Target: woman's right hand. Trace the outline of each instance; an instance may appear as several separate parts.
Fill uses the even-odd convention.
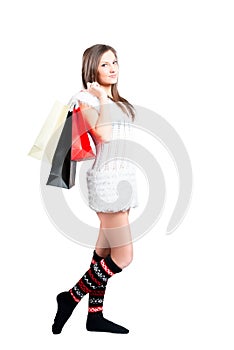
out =
[[[87,86],[87,91],[98,98],[99,100],[103,100],[107,99],[107,94],[103,87],[102,88],[98,82],[89,83],[88,81]]]

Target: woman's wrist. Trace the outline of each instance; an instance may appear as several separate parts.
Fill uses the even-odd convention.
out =
[[[107,94],[104,94],[100,96],[99,99],[100,103],[107,103],[108,102],[108,98]]]

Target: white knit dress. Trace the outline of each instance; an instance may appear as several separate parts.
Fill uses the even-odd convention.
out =
[[[112,125],[112,135],[110,141],[106,142],[97,141],[94,135],[90,133],[94,142],[96,149],[96,158],[91,168],[87,171],[86,176],[88,191],[88,199],[90,208],[97,212],[111,212],[126,211],[130,208],[138,207],[136,175],[136,169],[134,164],[124,156],[128,145],[127,140],[130,138],[133,127],[131,117],[124,113],[119,106],[110,99],[107,99],[111,106],[110,118]],[[88,92],[84,90],[73,96],[72,101],[76,101],[84,103],[96,109],[99,114],[100,108],[99,99]]]

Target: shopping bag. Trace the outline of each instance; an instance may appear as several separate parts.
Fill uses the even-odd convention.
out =
[[[71,156],[71,160],[76,161],[82,161],[95,158],[96,156],[92,149],[90,142],[88,131],[86,129],[85,122],[82,115],[80,108],[80,107],[73,109],[72,120],[72,139]]]
[[[65,105],[58,101],[55,101],[51,110],[38,135],[31,149],[28,154],[29,155],[37,159],[41,160],[44,152],[46,149],[46,155],[51,164],[52,159],[58,140],[59,136],[60,136],[58,132],[54,132],[63,124],[66,119],[69,109],[69,105]],[[52,137],[52,140],[49,145],[49,147],[46,147],[48,142]]]
[[[71,158],[72,131],[72,117],[73,111],[68,111],[67,117],[64,124],[54,155],[52,160],[52,164],[48,180],[46,184],[49,185],[68,189],[75,185],[76,165],[76,161],[72,161]]]

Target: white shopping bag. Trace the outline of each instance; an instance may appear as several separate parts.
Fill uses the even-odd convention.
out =
[[[29,155],[37,159],[41,160],[44,152],[46,148],[46,150],[46,155],[51,164],[53,156],[55,151],[62,129],[61,127],[64,123],[68,114],[69,109],[69,105],[65,105],[58,101],[55,102],[37,137],[31,149],[28,154]],[[47,149],[46,147],[48,143],[52,137],[52,141]]]

